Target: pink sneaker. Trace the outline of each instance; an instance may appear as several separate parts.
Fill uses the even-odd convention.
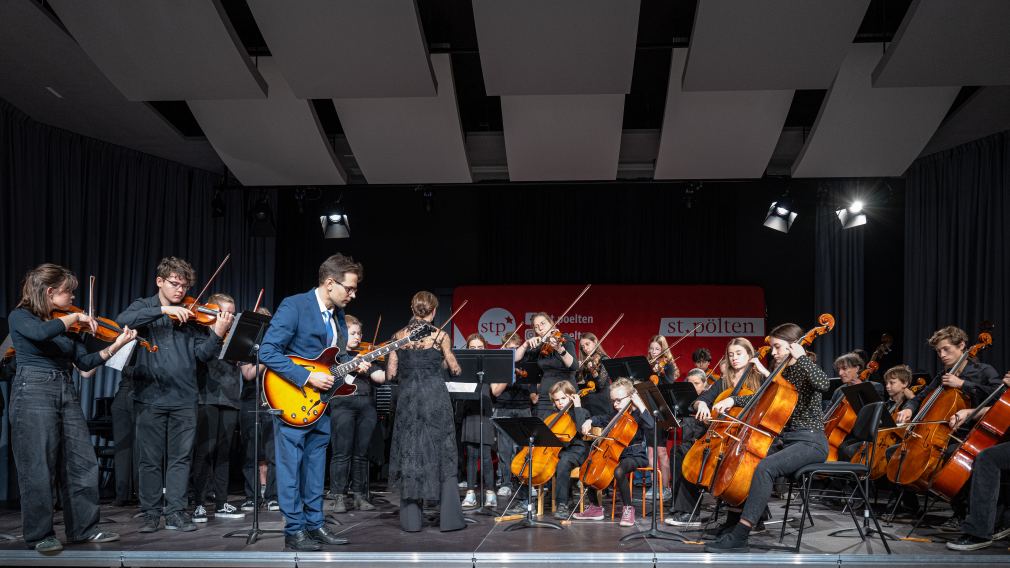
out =
[[[592,505],[586,508],[583,512],[574,514],[572,518],[579,520],[604,520],[604,511],[602,506]]]
[[[633,506],[622,506],[622,512],[621,519],[619,525],[622,527],[630,527],[635,525],[635,510]]]

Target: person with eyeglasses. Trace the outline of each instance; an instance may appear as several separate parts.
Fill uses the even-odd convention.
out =
[[[329,257],[319,266],[317,286],[306,292],[287,297],[280,304],[270,323],[261,345],[260,360],[268,368],[296,386],[328,391],[336,380],[346,380],[324,372],[312,372],[288,359],[287,354],[314,360],[325,348],[339,347],[338,363],[344,363],[354,358],[347,352],[348,330],[344,309],[356,296],[359,281],[363,278],[363,266],[349,257],[338,253]],[[322,546],[347,544],[347,539],[333,535],[324,525],[323,499],[326,467],[326,450],[330,440],[331,420],[317,420],[309,426],[301,428],[291,426],[274,416],[275,474],[279,505],[285,521],[284,527],[286,548],[298,551],[319,551]],[[367,373],[371,365],[362,363],[357,371]]]
[[[139,457],[138,494],[144,518],[140,533],[157,532],[164,513],[166,530],[194,531],[196,527],[187,511],[187,493],[197,421],[198,385],[198,362],[211,362],[220,351],[224,337],[230,328],[234,315],[221,311],[209,334],[204,327],[187,322],[193,314],[182,303],[191,284],[195,281],[196,273],[190,263],[178,257],[165,257],[157,266],[155,283],[159,291],[153,296],[136,300],[114,319],[121,325],[136,329],[160,349],[154,354],[141,349],[135,350],[131,363],[123,369],[123,378],[132,382],[136,432],[135,440]]]

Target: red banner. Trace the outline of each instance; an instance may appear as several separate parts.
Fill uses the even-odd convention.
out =
[[[697,326],[698,330],[672,349],[683,374],[692,367],[690,355],[697,348],[706,347],[713,353],[713,365],[721,356],[729,339],[740,336],[747,337],[757,346],[763,344],[765,334],[765,308],[763,288],[752,286],[594,285],[558,325],[561,331],[578,339],[586,331],[601,337],[621,312],[625,316],[602,346],[612,356],[623,346],[618,356],[645,355],[651,337],[658,334],[666,336],[671,345]],[[492,348],[498,346],[519,323],[524,324],[519,333],[526,338],[532,336],[531,319],[534,313],[544,311],[556,319],[585,286],[460,286],[453,291],[453,309],[466,300],[470,302],[454,319],[454,347],[463,347],[469,333],[480,333]]]

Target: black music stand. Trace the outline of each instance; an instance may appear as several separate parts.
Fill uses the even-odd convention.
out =
[[[514,350],[454,349],[453,352],[461,368],[460,376],[454,378],[456,382],[474,382],[478,385],[475,390],[479,403],[479,436],[478,459],[479,468],[483,469],[484,423],[484,387],[486,383],[506,383],[511,384],[514,380]],[[474,512],[478,514],[494,516],[496,511],[485,509],[484,498],[486,490],[484,483],[485,472],[481,471],[479,475],[480,485],[479,501],[480,505]]]
[[[605,359],[601,360],[601,364],[608,374],[612,381],[622,377],[631,379],[636,381],[647,380],[650,376],[654,374],[652,367],[644,356],[632,356],[628,357]]]
[[[680,425],[676,412],[679,407],[687,408],[698,396],[692,383],[677,383],[664,385],[664,392],[651,382],[646,380],[635,384],[635,388],[656,421],[651,442],[653,454],[653,476],[654,480],[658,477],[656,473],[659,469],[658,442],[658,429],[670,429]],[[685,542],[692,539],[678,532],[658,529],[658,505],[659,493],[654,482],[651,502],[652,510],[650,528],[644,531],[638,531],[622,536],[618,541],[623,542],[639,537]],[[674,461],[671,465],[671,472],[676,468],[676,453],[674,453]],[[670,396],[671,404],[667,403],[666,396]]]
[[[270,316],[251,311],[244,311],[236,317],[222,347],[219,359],[254,364],[256,369],[255,387],[257,393],[262,393],[259,352],[261,343],[271,319]],[[261,534],[281,534],[285,531],[278,529],[260,529],[259,524],[259,504],[260,486],[258,469],[256,467],[253,500],[253,516],[251,528],[227,532],[222,538],[245,537],[248,544],[254,544]],[[258,405],[254,411],[254,464],[259,464],[259,415],[262,411]],[[272,409],[265,411],[269,414],[278,414],[280,412]]]
[[[514,440],[527,440],[528,453],[523,468],[527,473],[527,485],[532,488],[532,455],[535,447],[563,447],[564,445],[547,426],[544,421],[536,417],[514,417],[512,418],[491,418],[493,422]],[[533,500],[528,500],[525,518],[514,523],[505,528],[505,532],[526,528],[543,528],[562,529],[560,525],[550,521],[536,520],[533,516]]]

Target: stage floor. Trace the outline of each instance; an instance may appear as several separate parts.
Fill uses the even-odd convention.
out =
[[[224,533],[249,527],[252,514],[243,519],[214,520],[198,525],[198,531],[186,533],[162,529],[152,534],[137,533],[140,523],[134,516],[137,510],[102,506],[103,527],[121,533],[122,540],[104,545],[69,545],[60,553],[44,556],[26,548],[21,540],[19,511],[0,512],[0,532],[12,534],[19,540],[0,542],[0,566],[241,566],[290,566],[338,563],[342,566],[465,566],[637,566],[706,564],[713,566],[766,566],[790,564],[846,566],[879,565],[919,567],[930,565],[1010,565],[1010,542],[998,542],[986,550],[959,554],[945,549],[945,541],[958,535],[929,528],[917,530],[915,536],[928,538],[930,542],[890,541],[894,555],[887,556],[879,538],[862,542],[856,537],[832,537],[830,531],[853,527],[849,514],[814,505],[814,526],[805,528],[801,554],[757,550],[745,555],[706,555],[701,545],[642,538],[620,543],[620,536],[649,527],[649,518],[637,517],[638,528],[620,528],[616,522],[574,522],[560,530],[540,528],[503,532],[509,522],[497,523],[490,517],[467,514],[477,522],[458,532],[440,533],[435,525],[415,534],[400,531],[396,505],[388,494],[377,493],[377,512],[352,512],[328,517],[341,523],[332,529],[352,540],[348,546],[331,547],[320,553],[285,552],[282,534],[264,534],[255,544],[246,544],[245,538],[223,538]],[[751,537],[751,544],[776,544],[781,523],[771,522],[766,533]],[[262,529],[281,529],[280,512],[265,512],[260,516]],[[909,532],[910,523],[896,521],[883,529],[903,537]],[[774,501],[771,507],[775,520],[781,519],[782,501]],[[785,544],[793,544],[797,530],[791,526],[786,531]],[[699,538],[701,531],[683,531],[689,536]],[[57,537],[63,538],[62,526],[57,527]]]

